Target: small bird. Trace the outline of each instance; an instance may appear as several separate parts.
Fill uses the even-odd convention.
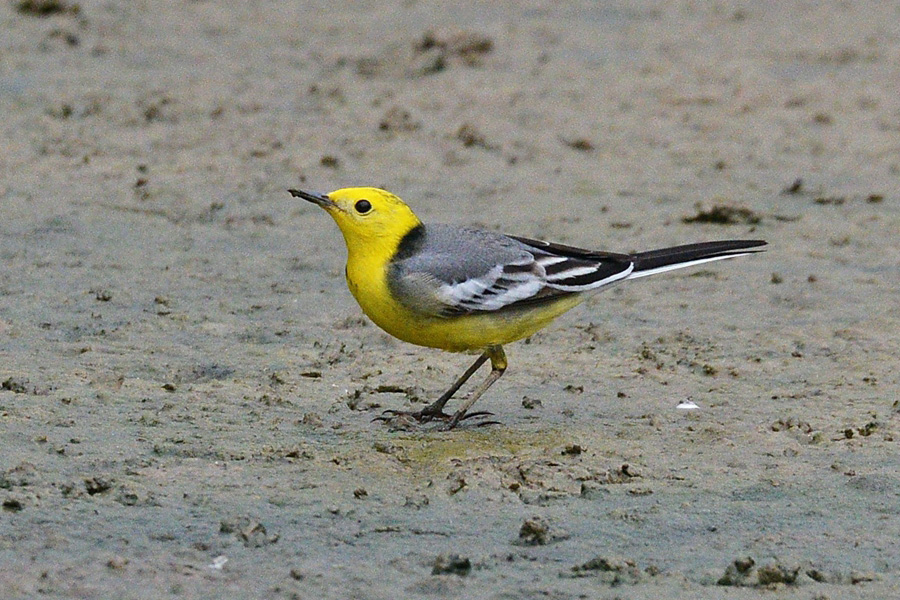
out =
[[[532,335],[597,291],[623,281],[760,251],[767,242],[758,240],[736,240],[699,243],[630,254],[594,251],[462,226],[439,224],[425,225],[399,197],[381,189],[356,186],[322,194],[292,189],[288,193],[324,208],[335,220],[345,239],[348,255],[345,273],[348,287],[365,314],[385,332],[408,343],[455,352],[480,353],[477,359],[438,400],[419,411],[386,411],[385,415],[410,417],[422,423],[441,419],[449,430],[468,417],[492,415],[486,412],[467,412],[489,387],[499,379],[508,366],[503,345]],[[459,409],[451,415],[443,412],[445,404],[488,359],[492,365],[490,375],[464,399]]]

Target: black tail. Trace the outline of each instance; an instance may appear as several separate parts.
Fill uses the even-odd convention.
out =
[[[762,251],[761,246],[765,246],[767,242],[760,240],[729,240],[691,244],[637,253],[633,255],[634,269],[629,279],[641,277],[712,261],[735,257]]]

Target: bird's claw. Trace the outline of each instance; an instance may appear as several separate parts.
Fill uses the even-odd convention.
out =
[[[374,418],[373,421],[391,422],[399,418],[411,419],[421,423],[426,423],[435,420],[449,421],[453,415],[447,415],[441,411],[435,412],[429,412],[424,410],[418,411],[405,411],[389,409],[382,412],[382,414]]]
[[[489,417],[495,414],[488,411],[478,411],[461,414],[457,413],[452,415],[447,414],[442,411],[429,411],[425,409],[418,411],[405,411],[389,409],[373,419],[373,421],[379,421],[389,423],[399,419],[411,419],[423,424],[433,421],[443,421],[447,430],[455,428],[461,422],[472,418]],[[500,421],[490,420],[476,423],[475,426],[479,427],[489,425],[500,424]]]
[[[446,430],[454,429],[453,428],[462,421],[472,418],[478,418],[495,416],[494,414],[488,411],[475,411],[477,412],[466,413],[461,415],[458,413],[453,416],[447,424]],[[474,426],[479,427],[496,424],[500,424],[500,422],[495,420],[486,420],[474,423]]]

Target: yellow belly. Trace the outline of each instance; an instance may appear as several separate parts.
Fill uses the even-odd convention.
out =
[[[547,304],[497,312],[445,317],[427,315],[413,311],[392,299],[384,277],[366,278],[355,277],[356,273],[348,267],[348,286],[365,314],[377,325],[392,336],[412,344],[458,352],[483,350],[488,347],[503,345],[529,336],[546,326],[560,315],[581,303],[585,299],[579,294],[566,296]],[[364,271],[370,276],[372,271]]]

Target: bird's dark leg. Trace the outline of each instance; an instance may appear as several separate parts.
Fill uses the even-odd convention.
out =
[[[500,345],[488,348],[482,356],[480,365],[486,358],[490,358],[492,369],[485,381],[468,396],[461,407],[453,416],[448,425],[448,429],[452,429],[462,420],[477,413],[467,414],[467,412],[484,393],[492,385],[502,376],[508,365],[505,353]],[[467,372],[468,376],[472,374]]]
[[[475,362],[455,381],[453,385],[440,396],[437,400],[419,412],[422,418],[418,420],[431,420],[435,418],[450,418],[443,413],[443,408],[448,401],[487,360],[489,357],[489,353],[485,352],[477,358]]]
[[[448,428],[454,427],[462,420],[469,417],[491,415],[486,412],[481,412],[465,414],[478,399],[502,374],[507,365],[505,354],[500,346],[494,346],[487,349],[436,401],[419,411],[412,412],[389,410],[375,420],[390,420],[395,416],[404,416],[411,417],[421,422],[427,422],[437,419],[451,422]],[[491,360],[492,371],[485,382],[466,399],[461,409],[451,416],[443,412],[443,408],[452,397],[489,358]]]

